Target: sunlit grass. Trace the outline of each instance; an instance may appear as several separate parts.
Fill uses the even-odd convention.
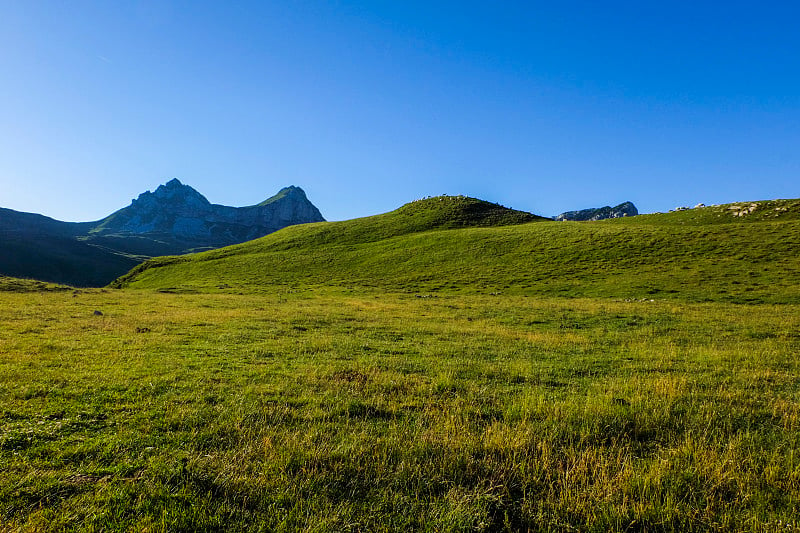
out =
[[[290,227],[255,241],[188,257],[159,258],[141,265],[117,282],[118,287],[146,288],[181,292],[272,292],[277,288],[333,287],[415,293],[507,294],[537,296],[669,299],[681,301],[716,301],[738,303],[800,303],[800,264],[796,258],[800,247],[800,224],[794,211],[781,212],[780,219],[757,211],[747,217],[733,217],[723,208],[587,223],[559,222],[533,222],[508,226],[449,229],[430,225],[429,218],[405,217],[396,212],[357,220]],[[703,223],[710,217],[717,221],[716,209],[727,213],[715,223]]]
[[[800,314],[796,305],[754,305],[446,294],[418,299],[414,294],[301,288],[269,294],[167,294],[142,291],[0,292],[0,523],[10,530],[305,530],[309,531],[636,530],[792,530],[800,509],[798,362]]]

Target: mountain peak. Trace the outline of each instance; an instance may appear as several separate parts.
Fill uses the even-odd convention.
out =
[[[293,224],[322,221],[323,217],[298,186],[286,187],[270,199],[255,206],[245,207],[234,207],[212,204],[201,194],[193,188],[173,178],[153,191],[144,192],[128,206],[103,219],[92,231],[95,235],[157,235],[161,243],[177,238],[176,250],[170,249],[171,253],[182,252],[198,247],[186,245],[188,241],[197,242],[202,247],[215,247],[233,244],[256,238]]]
[[[286,198],[301,202],[308,202],[308,198],[302,188],[292,185],[290,185],[279,190],[277,194],[261,202],[256,206],[264,206]]]
[[[203,206],[210,205],[210,202],[200,193],[193,188],[180,182],[177,178],[173,178],[165,184],[160,185],[153,193],[149,191],[142,193],[134,203],[135,204],[143,202],[149,204],[155,201],[159,203],[167,202],[171,204],[177,204],[199,206]]]
[[[277,193],[280,194],[284,193],[288,195],[299,195],[306,196],[302,188],[293,185],[283,188]]]

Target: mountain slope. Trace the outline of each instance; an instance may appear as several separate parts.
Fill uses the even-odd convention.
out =
[[[18,212],[7,209],[0,209],[0,274],[20,278],[30,278],[55,282],[68,283],[78,286],[98,285],[106,283],[140,263],[144,258],[138,259],[105,247],[89,244],[77,239],[92,227],[93,223],[75,223],[63,222],[36,214]]]
[[[93,286],[101,286],[140,263],[145,259],[120,253],[100,246],[88,244],[71,238],[47,235],[21,238],[10,238],[0,235],[3,253],[0,257],[0,273],[7,276],[32,279],[67,284],[80,287]]]
[[[675,298],[698,300],[800,302],[800,221],[787,202],[779,217],[745,224],[746,217],[730,217],[726,223],[696,224],[667,223],[670,217],[681,218],[684,213],[593,222],[544,222],[506,226],[486,226],[487,218],[469,225],[449,222],[451,203],[409,205],[388,214],[336,223],[322,223],[288,228],[254,241],[192,256],[160,258],[142,264],[114,284],[119,287],[188,291],[240,290],[269,292],[292,286],[372,287],[387,290],[419,292],[451,291],[622,297],[627,298]]]
[[[257,238],[289,225],[325,220],[299,187],[288,187],[258,205],[237,208],[212,204],[196,190],[174,179],[152,192],[144,192],[128,206],[99,221],[80,223],[61,222],[41,215],[0,209],[0,244],[4,252],[0,257],[0,274],[82,286],[103,286],[149,257],[212,249]]]
[[[65,237],[74,237],[86,233],[94,223],[81,223],[63,222],[38,214],[20,212],[9,209],[0,208],[0,235],[11,237],[16,236],[45,235]]]

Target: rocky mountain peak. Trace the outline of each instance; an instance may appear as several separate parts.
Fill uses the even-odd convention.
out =
[[[140,195],[133,205],[148,206],[155,204],[162,204],[166,203],[174,206],[203,207],[210,205],[210,202],[200,193],[190,186],[182,184],[176,177],[166,183],[161,185],[152,193],[148,191]]]
[[[302,189],[294,186],[283,188],[278,194],[259,204],[247,207],[234,207],[212,204],[191,186],[185,185],[177,179],[172,179],[155,190],[143,193],[128,206],[103,219],[92,231],[94,235],[151,235],[162,243],[176,238],[180,242],[167,253],[181,252],[188,249],[223,246],[257,238],[290,225],[325,220],[318,210],[307,198]]]
[[[308,202],[308,198],[302,188],[292,185],[291,186],[285,187],[279,190],[278,193],[258,204],[258,206],[264,206],[279,200],[285,200],[296,202],[301,202],[303,203]]]
[[[301,199],[306,199],[305,191],[299,187],[293,185],[284,188],[280,190],[278,194],[284,194],[287,196],[296,198]]]

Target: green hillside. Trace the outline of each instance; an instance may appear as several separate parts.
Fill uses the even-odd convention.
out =
[[[87,243],[73,238],[49,235],[25,235],[19,238],[6,235],[0,236],[3,252],[0,256],[0,272],[10,277],[30,278],[81,287],[96,286],[112,281],[120,273],[130,269],[141,262],[141,258],[114,250],[104,246]]]
[[[192,256],[160,258],[146,262],[116,282],[114,286],[179,291],[272,291],[277,286],[308,285],[370,288],[421,293],[441,291],[633,298],[677,298],[696,301],[712,300],[742,302],[800,302],[800,202],[794,200],[744,203],[590,223],[560,222],[522,223],[541,219],[473,199],[444,197],[413,202],[385,215],[334,223],[321,223],[291,227],[254,241]]]
[[[0,292],[8,292],[31,293],[40,292],[61,291],[74,290],[70,287],[36,280],[17,278],[0,275]]]
[[[657,213],[638,216],[634,218],[624,218],[608,220],[612,223],[626,223],[631,220],[637,223],[676,225],[694,225],[723,224],[735,222],[746,223],[794,220],[800,219],[800,199],[780,199],[774,200],[743,202],[709,206],[666,213]]]

